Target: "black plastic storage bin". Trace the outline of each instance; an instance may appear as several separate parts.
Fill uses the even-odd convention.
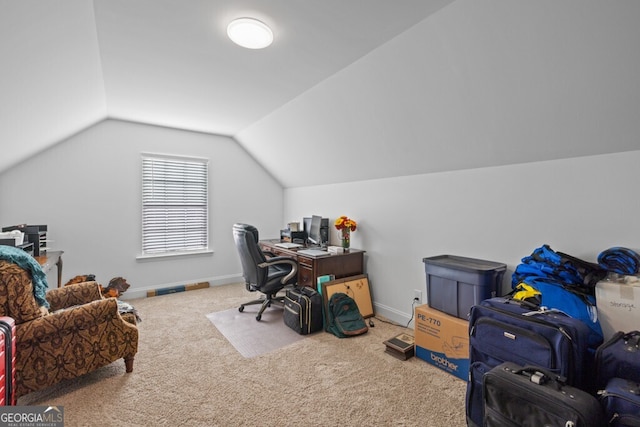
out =
[[[427,293],[427,303],[429,307],[463,319],[467,319],[470,308],[483,300],[500,295],[502,280],[507,265],[496,262],[450,255],[440,255],[432,257],[422,258],[425,266]]]

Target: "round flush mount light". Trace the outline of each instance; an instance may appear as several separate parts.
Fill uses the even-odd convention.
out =
[[[268,47],[273,41],[273,32],[267,25],[262,22],[252,18],[240,18],[231,22],[227,28],[227,33],[230,39],[235,43],[243,47],[251,49],[260,49]]]

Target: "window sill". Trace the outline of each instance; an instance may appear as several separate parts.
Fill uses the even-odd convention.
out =
[[[160,260],[170,258],[183,257],[200,256],[204,256],[213,255],[214,251],[212,249],[208,249],[204,250],[199,250],[179,252],[175,252],[154,254],[137,255],[136,260],[142,262]]]

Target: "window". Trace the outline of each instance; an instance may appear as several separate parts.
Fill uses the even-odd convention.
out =
[[[157,155],[143,155],[142,162],[142,255],[164,255],[206,250],[208,246],[208,159],[174,157]]]

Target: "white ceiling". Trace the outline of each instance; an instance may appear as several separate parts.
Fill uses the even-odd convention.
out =
[[[0,172],[106,117],[232,136],[286,188],[529,162],[640,149],[640,49],[640,1],[564,0],[515,1],[511,0],[53,0],[0,0]],[[240,48],[226,39],[225,26],[232,18],[254,16],[273,27],[275,44],[259,51]]]
[[[0,0],[0,55],[3,65],[0,73],[0,141],[13,147],[0,156],[0,172],[46,147],[102,119],[108,117],[232,136],[431,14],[453,0],[404,0],[400,3],[384,0],[324,0],[320,1],[262,0],[78,0],[51,1],[30,0]],[[226,37],[226,26],[233,18],[254,16],[271,26],[276,40],[268,49],[258,51],[239,48]]]

